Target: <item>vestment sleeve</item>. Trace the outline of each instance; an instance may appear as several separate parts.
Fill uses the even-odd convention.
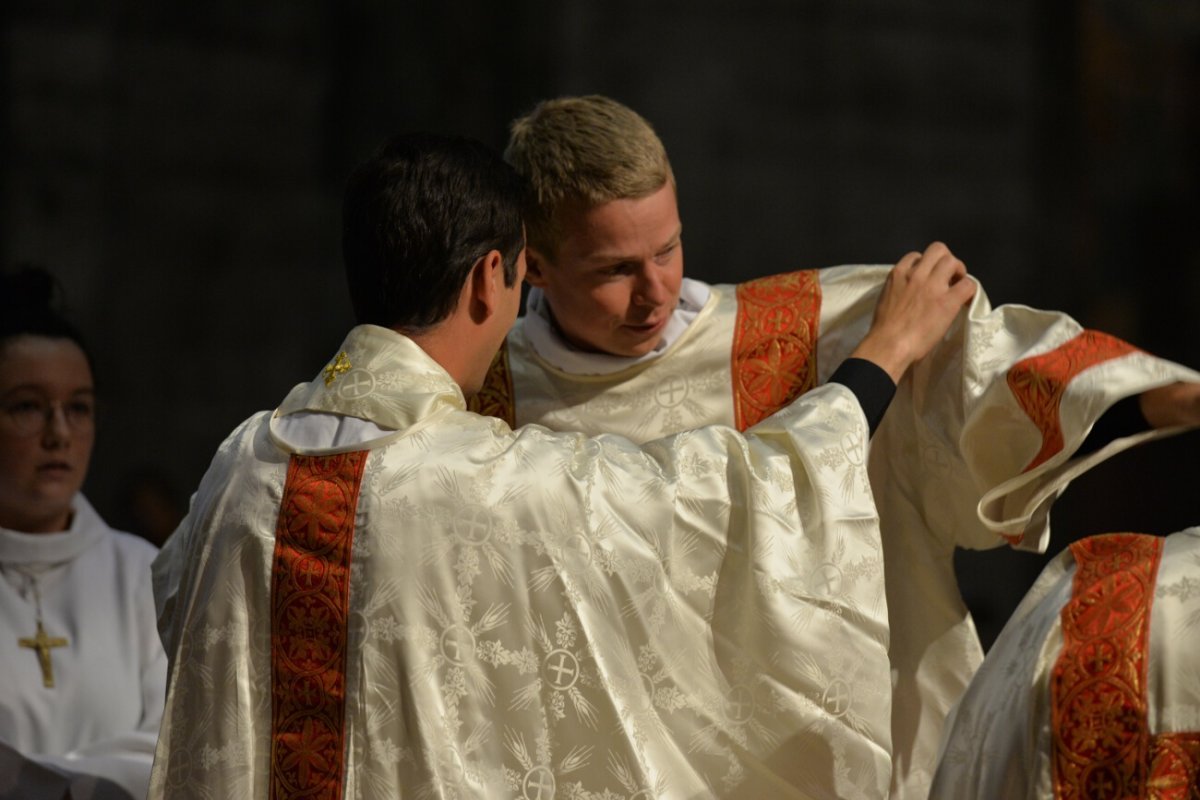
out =
[[[196,601],[193,584],[197,576],[206,572],[202,567],[211,555],[212,537],[204,527],[211,524],[215,515],[225,510],[219,507],[224,489],[247,479],[245,471],[253,456],[267,455],[267,462],[286,461],[286,455],[278,453],[266,440],[266,413],[258,413],[245,420],[222,442],[197,490],[190,499],[188,513],[165,543],[151,566],[152,592],[159,636],[166,654],[177,652],[182,625]],[[281,487],[269,485],[260,488],[268,494],[262,506],[269,521],[265,528],[271,532],[277,507],[271,505]],[[172,679],[169,673],[166,679],[168,687]]]
[[[914,512],[945,547],[986,548],[1007,542],[1024,549],[1044,550],[1048,544],[1050,507],[1073,478],[1120,451],[1149,440],[1178,433],[1180,429],[1153,431],[1119,424],[1094,452],[1077,452],[1098,422],[1119,401],[1176,381],[1200,381],[1195,371],[1156,357],[1105,333],[1086,330],[1067,315],[1012,304],[992,307],[981,287],[971,304],[961,314],[940,344],[905,376],[872,444],[871,468],[882,516],[909,519]],[[823,271],[822,284],[825,300],[821,322],[823,364],[836,366],[865,331],[888,269],[880,267],[841,267]]]
[[[977,297],[962,321],[962,341],[947,342],[927,368],[952,369],[952,360],[962,361],[962,426],[957,435],[960,455],[979,492],[976,515],[990,535],[961,540],[969,546],[991,546],[997,535],[1019,548],[1044,551],[1048,545],[1050,507],[1072,479],[1106,459],[1134,445],[1181,432],[1180,428],[1161,430],[1115,429],[1115,438],[1086,455],[1078,452],[1100,420],[1117,405],[1146,391],[1178,381],[1200,382],[1197,372],[1159,358],[1104,333],[1085,329],[1068,316],[1009,304],[991,310],[984,297]],[[914,404],[930,374],[914,375]]]

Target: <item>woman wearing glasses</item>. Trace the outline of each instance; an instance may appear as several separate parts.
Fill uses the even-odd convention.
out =
[[[110,529],[81,494],[95,435],[95,392],[90,358],[77,331],[52,308],[53,280],[44,272],[29,269],[0,279],[0,797],[61,797],[69,787],[74,798],[144,797],[165,693],[166,661],[156,632],[149,566],[157,550],[145,541]]]

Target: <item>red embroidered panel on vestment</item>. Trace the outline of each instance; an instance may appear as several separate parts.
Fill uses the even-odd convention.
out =
[[[737,288],[737,311],[732,357],[732,374],[735,426],[742,432],[781,408],[817,384],[817,342],[821,304],[820,282],[816,269],[766,277],[740,284]]]
[[[1061,611],[1063,646],[1051,676],[1052,767],[1055,797],[1061,800],[1102,800],[1145,797],[1151,738],[1147,726],[1147,665],[1151,607],[1162,546],[1160,538],[1135,534],[1114,534],[1087,538],[1070,545],[1077,565],[1070,600]]]
[[[1200,733],[1191,732],[1158,735],[1152,739],[1150,749],[1150,773],[1146,796],[1151,800],[1200,800]]]
[[[467,409],[482,415],[496,417],[505,421],[511,427],[515,427],[515,402],[506,340],[497,353],[487,374],[482,389],[474,396],[467,399]]]
[[[1018,403],[1042,434],[1042,448],[1025,468],[1027,472],[1048,460],[1062,450],[1064,441],[1060,423],[1060,403],[1067,386],[1082,371],[1104,362],[1137,351],[1134,347],[1119,339],[1097,331],[1084,331],[1063,345],[1047,353],[1022,360],[1010,369],[1007,376],[1008,385]]]
[[[368,452],[363,451],[327,456],[293,456],[290,461],[276,532],[271,591],[272,733],[270,796],[274,800],[305,798],[338,800],[342,797],[345,743],[345,682],[350,563],[359,490]]]

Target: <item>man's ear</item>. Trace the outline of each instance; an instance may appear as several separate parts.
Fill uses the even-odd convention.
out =
[[[503,257],[498,250],[491,250],[477,261],[473,267],[468,280],[470,291],[470,306],[472,319],[477,322],[482,322],[497,310],[503,290],[505,290]]]
[[[547,281],[545,271],[547,267],[547,262],[540,252],[531,247],[527,246],[526,253],[526,270],[525,281],[532,286],[540,288],[545,288]]]

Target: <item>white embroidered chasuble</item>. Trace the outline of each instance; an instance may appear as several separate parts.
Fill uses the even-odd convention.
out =
[[[1082,328],[1067,316],[1014,305],[992,308],[982,288],[941,344],[906,376],[870,445],[869,469],[883,533],[893,672],[893,798],[924,798],[932,776],[943,719],[983,658],[978,638],[957,587],[952,561],[954,547],[986,548],[1009,541],[1023,548],[1044,550],[1049,538],[1048,509],[1073,477],[1128,446],[1176,431],[1152,432],[1119,440],[1083,459],[1070,457],[1102,413],[1118,399],[1178,380],[1200,381],[1198,374]],[[477,405],[483,412],[561,430],[619,433],[638,442],[705,424],[742,425],[748,412],[767,413],[784,397],[823,383],[866,335],[889,266],[848,266],[769,277],[738,286],[714,285],[706,307],[660,357],[603,375],[569,374],[535,351],[519,319]],[[818,577],[836,595],[849,578],[832,570]],[[852,447],[833,457],[861,461],[865,454]]]
[[[1200,527],[1163,538],[1131,534],[1090,537],[1074,543],[1049,563],[1014,613],[948,720],[931,797],[940,799],[1009,798],[1016,800],[1105,800],[1112,798],[1188,799],[1200,794]]]
[[[890,772],[888,631],[877,521],[861,453],[868,431],[852,393],[837,385],[815,390],[743,436],[728,427],[712,427],[636,446],[621,437],[556,434],[536,425],[514,432],[499,420],[470,414],[450,377],[410,340],[385,329],[362,325],[349,333],[336,369],[296,388],[275,413],[252,416],[222,444],[183,522],[154,565],[160,627],[171,662],[167,703],[152,781],[151,797],[262,798],[270,796],[504,798],[877,798],[886,795]],[[390,431],[365,444],[326,448],[289,444],[289,416],[310,413],[354,416]],[[832,590],[821,576],[845,576]]]
[[[39,791],[20,782],[39,774],[64,777],[52,785],[64,788],[71,783],[76,797],[103,797],[102,786],[89,796],[90,776],[98,776],[117,784],[134,797],[145,796],[165,691],[166,659],[157,634],[149,568],[157,550],[144,540],[110,529],[81,494],[73,500],[73,518],[68,532],[35,535],[0,529],[0,670],[0,746],[7,746],[0,758],[0,788],[20,794]],[[18,640],[33,638],[37,626],[38,603],[46,635],[67,642],[48,651],[54,686],[47,687],[36,650],[18,646]]]

